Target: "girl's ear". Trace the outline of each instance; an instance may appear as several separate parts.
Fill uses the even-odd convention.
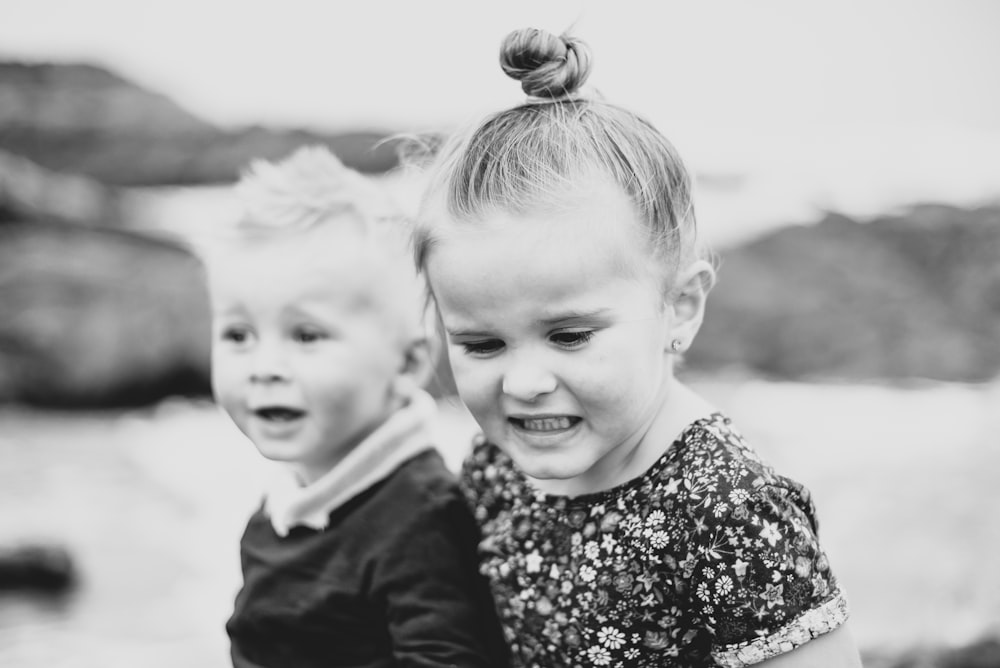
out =
[[[715,282],[715,271],[711,264],[704,260],[697,260],[679,272],[666,306],[672,313],[672,320],[666,332],[665,350],[676,353],[681,353],[689,349],[702,324],[708,294]]]

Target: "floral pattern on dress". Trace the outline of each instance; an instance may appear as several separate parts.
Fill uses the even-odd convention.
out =
[[[815,510],[806,488],[766,467],[722,413],[694,422],[644,475],[607,491],[575,497],[547,495],[535,489],[501,450],[479,437],[463,467],[462,482],[482,528],[481,569],[490,582],[516,666],[680,667],[749,665],[787,651],[842,624],[848,615],[846,601],[818,543]]]

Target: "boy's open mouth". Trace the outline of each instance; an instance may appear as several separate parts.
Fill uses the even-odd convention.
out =
[[[578,417],[561,416],[557,417],[520,418],[510,417],[509,420],[514,426],[524,430],[540,432],[551,432],[565,430],[574,426],[582,420]]]
[[[288,422],[299,418],[305,415],[305,411],[297,409],[284,407],[266,407],[255,409],[252,413],[262,419],[273,422]]]

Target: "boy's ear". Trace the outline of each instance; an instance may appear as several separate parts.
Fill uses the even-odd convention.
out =
[[[702,324],[708,294],[715,282],[715,271],[711,264],[704,260],[697,260],[684,269],[678,274],[676,283],[670,293],[669,301],[666,306],[673,312],[671,324],[666,333],[665,350],[672,352],[683,352],[689,349]]]
[[[399,375],[418,387],[425,388],[429,381],[434,370],[433,357],[429,341],[423,337],[409,340],[404,350],[404,361]]]

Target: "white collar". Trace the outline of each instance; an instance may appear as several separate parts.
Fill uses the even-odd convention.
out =
[[[423,390],[415,390],[407,404],[395,412],[378,428],[350,452],[331,470],[308,486],[301,486],[289,470],[284,470],[266,492],[264,508],[276,533],[284,537],[293,526],[301,526],[323,529],[327,526],[330,514],[335,509],[389,475],[403,462],[421,452],[432,448],[432,422],[437,410],[435,400]]]

